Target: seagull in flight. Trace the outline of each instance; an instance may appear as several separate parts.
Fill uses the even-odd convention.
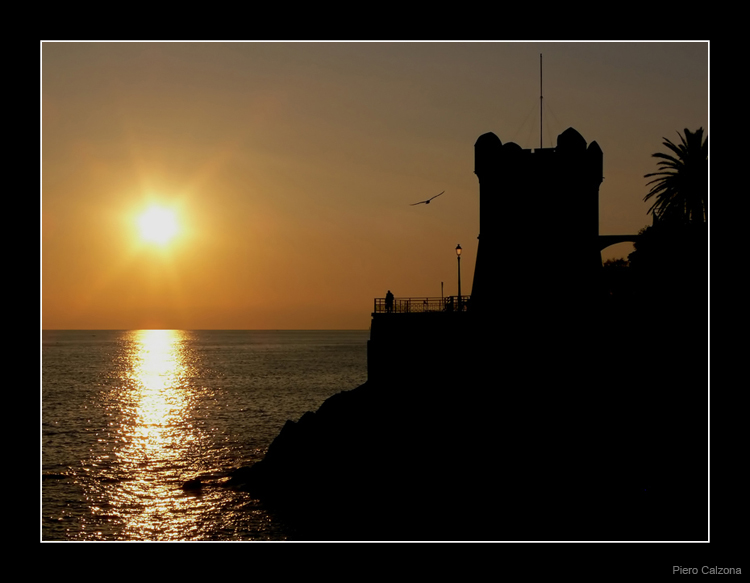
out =
[[[446,191],[442,191],[442,192],[426,200],[416,203],[410,204],[410,206],[414,206],[420,204],[429,204],[431,200],[432,200],[443,194]]]

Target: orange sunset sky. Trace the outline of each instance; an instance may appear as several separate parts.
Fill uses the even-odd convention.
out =
[[[645,174],[657,170],[653,152],[663,151],[663,137],[679,142],[678,130],[708,128],[709,79],[708,42],[556,43],[534,42],[42,42],[41,47],[41,312],[43,329],[368,329],[373,300],[391,290],[397,297],[437,296],[457,293],[456,244],[462,245],[462,293],[470,293],[479,227],[479,186],[474,172],[474,141],[486,131],[530,149],[540,147],[540,53],[543,57],[543,147],[554,147],[557,136],[570,126],[603,149],[605,179],[600,188],[600,234],[629,234],[651,223]],[[530,200],[528,214],[503,218],[534,230],[534,204]],[[603,259],[627,256],[633,245],[623,244],[604,250]],[[446,193],[428,205],[409,205],[442,192]],[[549,256],[566,253],[562,245],[548,249]]]

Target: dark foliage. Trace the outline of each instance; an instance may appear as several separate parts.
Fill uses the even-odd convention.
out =
[[[643,200],[656,199],[649,211],[654,215],[656,220],[674,223],[701,223],[707,221],[708,167],[708,144],[702,127],[694,132],[684,129],[684,136],[680,134],[681,143],[677,146],[665,137],[663,143],[674,155],[659,152],[651,155],[662,160],[658,164],[660,171],[648,174],[643,177],[656,177],[647,184],[653,186]]]

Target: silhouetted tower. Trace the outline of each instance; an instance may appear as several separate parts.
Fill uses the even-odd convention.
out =
[[[563,302],[592,300],[596,292],[596,278],[600,269],[598,189],[603,177],[603,153],[595,141],[589,145],[576,130],[570,128],[558,136],[556,148],[524,149],[512,142],[503,145],[495,134],[487,133],[479,137],[475,145],[475,169],[480,185],[480,237],[471,298],[473,312],[497,313],[499,301],[507,308]]]

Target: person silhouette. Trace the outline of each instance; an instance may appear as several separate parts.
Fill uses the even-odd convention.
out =
[[[394,297],[390,290],[388,290],[385,299],[386,312],[390,314],[393,310],[393,307]]]

